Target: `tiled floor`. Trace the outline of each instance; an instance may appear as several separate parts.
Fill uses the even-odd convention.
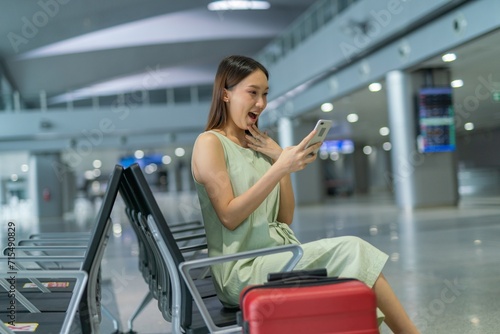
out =
[[[343,198],[330,199],[324,204],[297,208],[295,220],[292,227],[301,241],[305,242],[327,237],[354,235],[361,237],[387,253],[391,257],[383,271],[409,314],[423,333],[500,333],[500,197],[475,197],[463,198],[458,208],[444,208],[422,209],[411,212],[402,212],[395,207],[391,198],[387,194],[369,197]],[[124,332],[128,329],[127,321],[148,290],[137,268],[137,246],[134,235],[123,213],[123,207],[119,199],[113,211],[114,233],[107,248],[103,265],[103,275],[106,282],[102,301],[118,319]],[[75,230],[87,230],[95,211],[86,200],[77,201],[76,215],[66,222],[53,222],[40,224],[28,216],[23,216],[24,210],[3,208],[0,218],[2,222],[16,220],[20,236],[34,231]],[[194,194],[182,194],[175,198],[165,194],[155,194],[169,222],[200,219]],[[170,333],[170,325],[162,319],[154,300],[135,321],[134,328],[138,333]],[[104,316],[102,324],[103,333],[112,333],[111,321]],[[384,324],[380,333],[391,333]]]

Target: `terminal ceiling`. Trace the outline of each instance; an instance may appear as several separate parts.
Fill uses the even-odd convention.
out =
[[[271,0],[271,9],[267,11],[246,11],[212,12],[207,10],[208,1],[142,1],[132,0],[114,1],[48,0],[36,2],[0,0],[2,29],[4,38],[0,39],[0,61],[12,84],[24,97],[36,96],[43,90],[50,96],[62,96],[69,91],[87,88],[104,89],[103,93],[116,93],[125,86],[115,87],[114,83],[121,82],[134,90],[141,86],[137,79],[151,71],[162,69],[175,74],[161,77],[164,88],[211,83],[219,59],[230,54],[255,55],[312,4],[314,0]],[[450,51],[457,52],[458,60],[453,63],[443,64],[439,54],[413,69],[445,66],[450,68],[451,79],[461,78],[465,85],[455,91],[455,100],[464,102],[468,96],[474,96],[481,77],[494,83],[500,82],[500,73],[496,64],[500,53],[500,34],[494,33]],[[386,86],[381,91],[373,94],[366,88],[334,102],[335,110],[327,115],[315,109],[304,115],[304,119],[333,118],[343,122],[347,113],[358,112],[361,120],[351,126],[351,137],[367,144],[383,142],[377,130],[383,126],[388,126],[386,96]],[[467,118],[476,124],[476,128],[485,130],[500,126],[500,104],[489,97]]]

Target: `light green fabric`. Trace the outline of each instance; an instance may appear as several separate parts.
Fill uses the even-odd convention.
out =
[[[220,221],[210,201],[205,187],[195,181],[206,231],[209,256],[214,256],[288,244],[300,244],[289,226],[277,221],[279,205],[279,185],[277,185],[263,203],[243,222],[233,231],[226,229]],[[301,244],[305,254],[295,269],[327,268],[328,276],[354,277],[372,287],[388,257],[383,253],[358,237],[337,237]],[[246,259],[212,266],[212,271],[219,298],[226,307],[234,307],[238,305],[240,291],[249,284],[260,284],[266,281],[268,273],[280,271],[290,256],[289,254],[276,254],[250,259]],[[220,139],[224,150],[226,165],[231,181],[234,196],[239,196],[252,186],[271,166],[271,160],[264,155],[249,149],[243,148],[217,132],[210,131]],[[209,191],[217,192],[216,188]],[[379,313],[379,320],[383,317]]]

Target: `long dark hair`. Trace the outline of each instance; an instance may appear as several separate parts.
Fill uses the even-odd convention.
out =
[[[257,61],[248,57],[236,55],[225,57],[220,63],[215,78],[212,97],[212,101],[208,117],[208,121],[206,126],[205,131],[213,129],[219,129],[224,126],[227,121],[227,116],[228,112],[226,104],[223,100],[224,96],[224,89],[230,90],[249,75],[255,71],[260,70],[265,74],[267,79],[269,79],[269,75],[267,69]]]

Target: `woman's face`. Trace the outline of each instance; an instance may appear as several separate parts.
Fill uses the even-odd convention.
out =
[[[267,104],[268,82],[265,74],[260,70],[256,70],[249,75],[230,90],[225,90],[224,100],[227,104],[229,113],[229,120],[233,123],[240,129],[246,130],[247,129],[257,122],[258,118],[265,108]]]

